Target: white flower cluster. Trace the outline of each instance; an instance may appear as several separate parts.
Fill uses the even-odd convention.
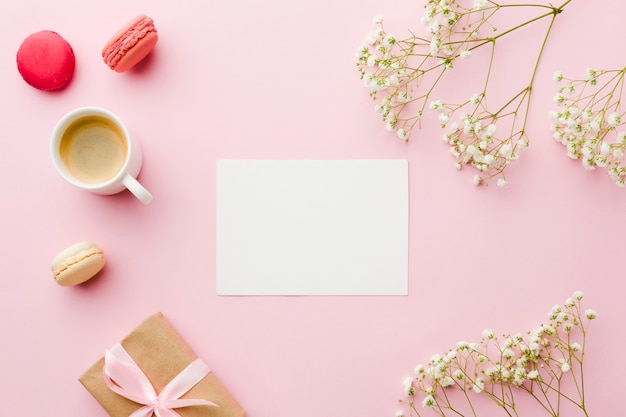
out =
[[[455,0],[427,0],[425,4],[421,22],[426,26],[430,36],[429,49],[431,56],[439,58],[441,63],[450,69],[453,65],[454,60],[458,58],[466,59],[470,57],[474,41],[479,41],[479,30],[487,21],[488,17],[484,13],[488,2],[484,0],[475,0],[473,7],[469,8],[464,6]],[[462,30],[457,30],[457,26],[461,26]],[[494,9],[496,5],[489,8]],[[468,32],[467,28],[471,28]]]
[[[459,41],[456,36],[464,31],[456,31],[455,28],[461,21],[464,27],[473,25],[479,28],[486,18],[481,11],[487,2],[476,1],[474,8],[465,8],[459,5],[456,0],[427,0],[421,20],[427,28],[430,39],[425,39],[414,36],[402,40],[384,30],[383,15],[378,15],[372,20],[376,28],[368,34],[366,41],[358,50],[355,57],[358,71],[371,97],[376,101],[375,110],[381,117],[389,131],[395,131],[400,139],[408,141],[414,128],[420,121],[428,101],[432,88],[423,93],[417,92],[417,86],[423,83],[428,73],[434,72],[433,80],[438,80],[445,70],[453,67],[454,61],[459,57],[465,59],[471,55],[467,40],[476,40],[478,33],[477,29],[466,35]]]
[[[485,109],[481,107],[484,94],[474,94],[468,101],[459,106],[455,106],[443,103],[439,100],[430,103],[430,108],[438,112],[441,126],[447,130],[442,139],[451,146],[450,151],[457,160],[455,166],[459,169],[468,164],[476,168],[481,173],[474,175],[474,183],[478,185],[485,184],[490,178],[498,176],[497,185],[504,188],[508,183],[503,175],[504,169],[512,162],[518,159],[519,155],[516,150],[526,150],[528,146],[528,141],[522,129],[513,134],[509,134],[503,137],[498,136],[498,123],[502,125],[506,123],[516,123],[515,113],[510,113],[506,115],[492,114]],[[459,109],[470,106],[473,113],[469,115]],[[450,121],[457,111],[459,112],[458,121]],[[524,99],[524,95],[518,97]]]
[[[408,142],[416,127],[420,127],[427,107],[439,111],[440,126],[449,129],[444,138],[451,146],[451,151],[457,159],[456,164],[458,169],[467,164],[479,170],[474,178],[474,184],[487,185],[493,177],[498,178],[498,186],[507,186],[503,170],[519,156],[518,151],[529,146],[525,130],[532,86],[543,49],[539,53],[528,84],[497,110],[487,108],[486,101],[491,68],[485,72],[485,79],[476,81],[484,89],[462,105],[441,104],[430,97],[439,93],[436,88],[459,59],[468,59],[478,47],[488,46],[491,50],[489,62],[493,62],[497,42],[502,37],[544,18],[555,20],[570,0],[557,7],[535,3],[502,5],[489,0],[425,0],[421,20],[427,34],[422,38],[414,34],[403,40],[385,31],[382,16],[374,18],[375,29],[367,36],[367,42],[360,47],[356,55],[357,68],[364,83],[375,103],[375,111],[379,114],[389,131],[395,132],[400,139]],[[490,20],[504,7],[536,9],[539,15],[524,22],[498,31]],[[549,29],[545,34],[544,45],[549,35]],[[456,121],[448,125],[449,120],[459,117]]]
[[[401,113],[408,104],[413,101],[411,85],[420,74],[408,71],[409,66],[408,62],[416,46],[415,39],[404,40],[398,41],[394,35],[386,33],[384,29],[382,16],[378,16],[373,19],[377,27],[367,37],[366,43],[360,47],[356,55],[357,67],[365,86],[369,91],[370,96],[375,100],[375,110],[381,117],[386,126],[387,130],[396,132],[399,138],[408,141],[412,128],[419,120],[421,116],[421,111],[407,119],[401,119]]]
[[[442,355],[434,354],[427,363],[416,365],[414,375],[406,378],[403,383],[405,396],[410,397],[409,406],[420,416],[415,400],[423,407],[431,408],[442,416],[446,415],[443,410],[460,411],[469,405],[474,409],[469,395],[453,396],[449,390],[482,393],[512,415],[518,415],[515,409],[515,394],[527,395],[540,402],[544,409],[559,415],[559,407],[564,403],[569,402],[584,412],[583,392],[578,392],[579,398],[567,390],[566,378],[572,379],[575,387],[584,386],[581,381],[585,341],[589,321],[597,318],[597,311],[589,309],[583,311],[581,306],[582,292],[577,291],[561,305],[554,305],[548,316],[548,322],[525,334],[503,335],[500,339],[491,328],[483,331],[482,339],[476,343],[460,342]]]
[[[626,168],[624,158],[626,151],[626,113],[622,111],[620,105],[623,91],[626,68],[619,70],[597,70],[588,68],[583,79],[566,79],[561,72],[555,72],[553,79],[559,83],[564,83],[554,98],[558,109],[550,112],[552,123],[551,127],[554,138],[565,146],[569,157],[573,159],[579,159],[586,170],[593,170],[597,168],[606,168],[610,177],[619,186],[623,187],[626,183]]]

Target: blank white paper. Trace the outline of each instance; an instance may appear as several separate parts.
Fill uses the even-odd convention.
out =
[[[408,160],[217,160],[216,243],[216,277],[218,295],[406,295],[408,291]]]

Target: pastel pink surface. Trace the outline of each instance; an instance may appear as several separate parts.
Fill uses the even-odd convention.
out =
[[[350,0],[209,2],[201,0],[175,3],[168,0],[110,1],[93,19],[93,5],[86,2],[25,0],[3,4],[2,10],[11,16],[0,29],[3,131],[0,164],[2,188],[0,258],[0,312],[3,415],[107,416],[76,379],[89,365],[148,315],[161,310],[252,417],[393,416],[403,395],[402,382],[415,365],[463,340],[477,340],[485,327],[502,332],[524,332],[544,321],[549,309],[579,289],[585,292],[585,304],[601,314],[589,331],[585,382],[590,416],[615,415],[622,407],[623,383],[606,377],[626,373],[626,364],[620,360],[626,337],[623,331],[623,237],[626,233],[626,194],[601,171],[585,172],[551,136],[547,115],[556,92],[551,73],[557,69],[573,76],[584,74],[586,67],[624,68],[624,56],[613,51],[619,44],[626,2],[573,0],[558,18],[538,72],[529,125],[530,148],[510,168],[508,188],[476,188],[471,185],[472,170],[457,171],[438,127],[425,127],[407,145],[385,130],[355,68],[354,53],[372,28],[372,17],[383,12],[388,30],[400,36],[418,28],[423,3],[411,1]],[[219,158],[298,159],[400,158],[410,160],[409,297],[216,297],[215,292],[215,160]],[[155,196],[148,207],[126,192],[104,197],[77,190],[56,174],[48,156],[48,139],[56,121],[71,109],[94,104],[116,112],[143,146],[144,162],[139,179]],[[69,89],[44,95],[25,84],[15,69],[15,51],[26,35],[44,27],[56,27],[69,39],[80,62]],[[120,77],[103,64],[98,53],[121,16],[140,12],[153,16],[160,26],[159,48],[148,62]],[[58,249],[88,238],[106,249],[107,264],[98,278],[76,287],[60,288],[50,277],[49,262]],[[500,65],[526,63],[533,51],[522,48],[542,40],[532,29],[521,41],[502,42]],[[521,65],[506,73],[509,80],[527,81]],[[466,69],[464,83],[477,79],[482,73]]]
[[[123,72],[133,67],[146,57],[152,51],[158,40],[158,34],[151,18],[142,15],[138,15],[121,28],[107,43],[102,51],[102,56],[109,67],[117,72]]]
[[[72,49],[68,42],[56,32],[45,30],[31,34],[23,41],[18,50],[16,58],[18,70],[27,83],[40,90],[55,90],[63,87],[69,82],[73,75],[75,67],[75,57]]]

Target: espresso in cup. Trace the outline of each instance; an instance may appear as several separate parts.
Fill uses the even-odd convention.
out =
[[[79,181],[88,184],[96,184],[103,183],[114,177],[122,168],[126,159],[127,148],[123,133],[117,125],[108,119],[100,116],[95,115],[79,119],[70,124],[63,134],[59,147],[59,154],[61,160],[71,175]]]
[[[53,165],[63,178],[77,187],[94,193],[106,195],[114,194],[127,189],[146,205],[152,200],[152,195],[136,180],[142,164],[142,152],[140,146],[131,136],[122,121],[110,111],[97,107],[81,107],[70,112],[61,118],[53,130],[50,148]]]

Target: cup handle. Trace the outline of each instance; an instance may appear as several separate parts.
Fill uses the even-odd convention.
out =
[[[133,177],[129,174],[126,174],[122,182],[127,189],[144,204],[149,204],[153,198],[150,192],[149,192]]]

